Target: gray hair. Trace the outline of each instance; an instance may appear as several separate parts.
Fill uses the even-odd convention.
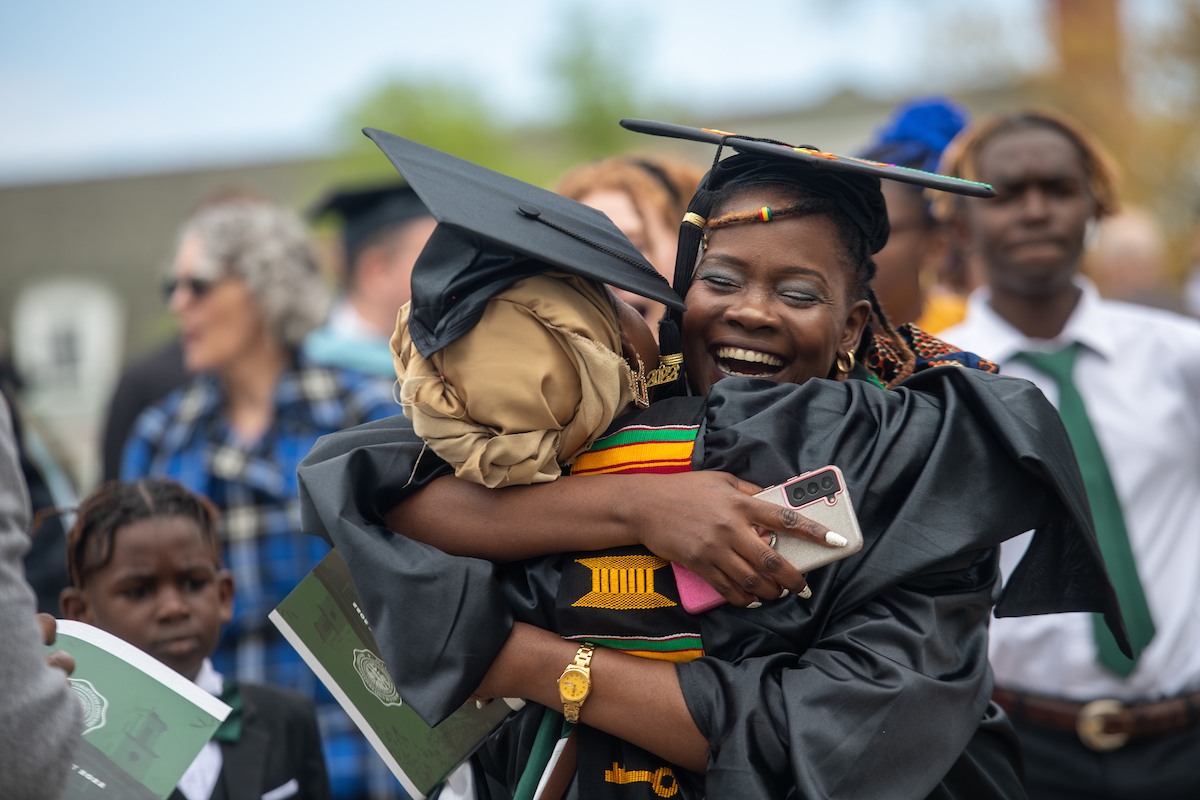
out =
[[[328,311],[329,299],[318,265],[316,253],[299,218],[284,209],[262,202],[236,201],[209,206],[196,213],[184,226],[180,235],[180,243],[194,236],[200,241],[200,251],[195,264],[195,274],[202,276],[232,276],[241,279],[263,312],[268,324],[284,347],[296,348],[309,333],[323,322]]]

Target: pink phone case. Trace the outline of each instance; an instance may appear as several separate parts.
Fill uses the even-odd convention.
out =
[[[671,561],[671,566],[674,572],[681,603],[687,612],[693,614],[698,614],[711,609],[727,601],[702,578],[687,568]]]

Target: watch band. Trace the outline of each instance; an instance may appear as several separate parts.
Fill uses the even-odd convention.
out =
[[[596,646],[590,642],[584,642],[578,649],[574,659],[565,669],[560,681],[570,672],[582,673],[588,687],[583,697],[576,701],[569,700],[560,694],[564,709],[564,716],[567,722],[573,724],[578,722],[582,706],[590,692],[590,664]]]
[[[590,642],[584,642],[578,649],[572,665],[586,670],[590,670],[590,662],[593,656],[595,649],[595,645]]]

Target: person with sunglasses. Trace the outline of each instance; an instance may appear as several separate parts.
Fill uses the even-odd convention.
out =
[[[301,342],[326,318],[328,298],[313,249],[298,217],[277,207],[259,201],[237,200],[202,209],[185,224],[165,290],[168,304],[178,323],[185,367],[194,376],[190,382],[141,414],[124,449],[121,478],[169,477],[212,500],[221,511],[222,562],[230,565],[238,587],[233,618],[213,656],[214,667],[224,675],[300,690],[315,701],[334,798],[368,796],[373,782],[395,785],[354,725],[266,617],[329,550],[324,544],[300,531],[296,467],[321,435],[397,413],[387,380],[344,369],[314,365],[301,351]],[[378,778],[371,777],[375,764],[383,769]]]

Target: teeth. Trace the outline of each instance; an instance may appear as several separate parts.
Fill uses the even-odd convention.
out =
[[[736,360],[752,363],[762,363],[769,366],[782,367],[784,362],[779,358],[769,354],[740,348],[722,347],[717,350],[717,358]]]

